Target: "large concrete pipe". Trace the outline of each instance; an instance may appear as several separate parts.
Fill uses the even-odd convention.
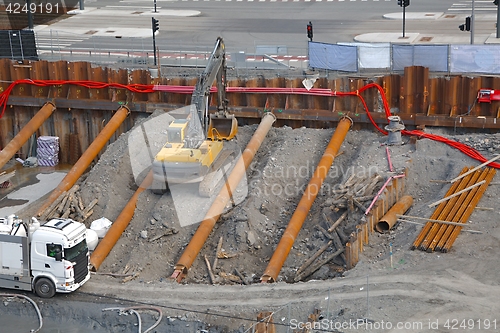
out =
[[[65,191],[69,190],[76,182],[92,162],[126,118],[131,111],[125,106],[121,106],[102,130],[63,179],[38,211],[37,215],[41,216],[46,209]]]
[[[37,130],[44,122],[47,119],[52,115],[56,108],[54,104],[48,101],[34,116],[21,130],[5,147],[4,149],[0,151],[0,170],[15,154],[29,139]]]
[[[231,192],[227,189],[235,189],[243,178],[249,166],[276,118],[273,113],[266,113],[254,134],[236,164],[229,176],[226,182],[227,185],[222,188],[206,214],[204,219],[199,226],[175,267],[175,269],[171,277],[179,282],[187,275],[188,271],[207,239],[227,204],[231,198]]]
[[[397,203],[392,206],[389,210],[378,222],[375,227],[376,230],[381,233],[385,232],[389,230],[394,226],[397,221],[397,215],[402,215],[412,206],[413,202],[413,196],[406,195],[401,198]]]
[[[121,236],[123,232],[127,227],[132,219],[135,211],[137,201],[140,194],[152,184],[152,171],[150,171],[132,197],[128,202],[120,214],[111,226],[104,238],[99,243],[95,250],[92,253],[90,257],[91,270],[95,272],[97,271],[102,263]]]
[[[316,168],[314,173],[283,235],[264,273],[261,278],[261,282],[265,283],[276,281],[278,275],[286,259],[316,197],[319,192],[323,182],[326,177],[333,162],[348,131],[352,124],[352,119],[345,117],[340,120],[336,129],[319,163]]]

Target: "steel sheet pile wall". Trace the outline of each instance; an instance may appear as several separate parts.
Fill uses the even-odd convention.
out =
[[[62,163],[69,163],[74,164],[112,117],[114,112],[122,105],[139,102],[140,103],[157,102],[159,93],[146,94],[130,93],[122,89],[90,89],[75,85],[67,84],[48,87],[42,87],[21,84],[15,87],[10,96],[7,109],[4,115],[0,120],[0,148],[5,147],[10,140],[18,133],[45,101],[51,101],[56,105],[57,109],[53,114],[37,131],[36,136],[56,136],[60,138],[61,148],[60,158]],[[88,62],[79,62],[69,63],[65,61],[51,62],[44,61],[19,63],[4,59],[0,59],[0,92],[4,91],[10,83],[16,80],[29,78],[39,80],[82,81],[88,80],[92,81],[128,84],[134,83],[153,84],[158,82],[150,78],[149,71],[142,70],[130,72],[124,69],[116,70],[98,67],[94,68]],[[146,117],[147,113],[135,112],[131,117],[127,118],[110,140],[111,143],[116,140],[118,136],[131,128],[138,117]],[[28,153],[28,144],[25,144],[17,154],[24,159]]]
[[[346,267],[348,270],[353,268],[359,261],[359,255],[363,250],[364,245],[369,244],[369,236],[376,231],[375,227],[379,221],[400,198],[404,195],[406,187],[406,177],[394,178],[390,181],[369,212],[365,217],[363,222],[356,226],[356,232],[351,233],[349,236],[349,240],[346,244],[345,250],[346,260]]]
[[[52,101],[58,109],[52,117],[41,126],[36,135],[60,136],[62,163],[74,163],[88,146],[119,107],[125,104],[133,113],[122,125],[110,142],[130,128],[138,117],[144,117],[158,108],[168,110],[183,106],[190,102],[190,94],[158,92],[146,94],[133,93],[123,89],[108,88],[104,89],[90,89],[73,85],[63,85],[48,87],[41,87],[23,84],[15,87],[10,96],[7,109],[0,121],[0,148],[4,147],[46,101]],[[479,88],[500,89],[500,78],[489,76],[470,77],[466,76],[429,77],[429,71],[425,66],[406,67],[403,75],[390,74],[376,78],[360,77],[317,78],[314,82],[314,88],[323,88],[339,92],[356,91],[368,83],[375,82],[383,87],[392,113],[398,114],[407,127],[421,125],[478,128],[500,128],[500,100],[489,103],[475,103]],[[369,120],[359,98],[355,96],[337,97],[298,95],[228,93],[229,108],[238,118],[240,124],[258,123],[266,110],[276,113],[278,126],[330,127],[346,115],[352,118],[355,124],[368,124]],[[5,90],[11,82],[20,79],[75,81],[80,80],[127,84],[155,84],[193,86],[198,78],[174,77],[168,73],[161,73],[167,77],[152,79],[148,69],[130,71],[126,69],[115,70],[103,67],[93,67],[88,63],[59,61],[55,62],[39,61],[14,62],[7,59],[0,59],[0,92]],[[228,86],[283,88],[303,87],[302,78],[268,78],[258,76],[228,80]],[[382,125],[387,124],[380,95],[374,88],[362,93],[376,122]],[[26,144],[19,152],[20,157],[25,158],[29,150]]]

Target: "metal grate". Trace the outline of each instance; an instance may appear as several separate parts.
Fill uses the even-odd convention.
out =
[[[38,60],[37,48],[36,47],[34,32],[31,30],[0,30],[0,58],[6,58],[14,60]]]

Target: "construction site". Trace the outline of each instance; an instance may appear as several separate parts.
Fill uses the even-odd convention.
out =
[[[161,70],[155,76],[147,69],[128,70],[99,67],[86,62],[13,61],[0,58],[0,209],[8,209],[25,222],[35,217],[42,223],[54,218],[71,219],[91,228],[91,222],[104,218],[112,222],[89,256],[91,279],[75,292],[44,299],[25,292],[17,292],[35,299],[48,326],[39,332],[52,332],[61,327],[75,327],[67,332],[136,332],[137,316],[117,316],[141,310],[143,326],[151,325],[151,332],[444,332],[452,330],[498,332],[500,285],[498,274],[500,244],[498,163],[500,139],[500,79],[495,76],[435,75],[425,67],[406,67],[404,72],[381,75],[352,76],[311,70],[287,77],[265,72],[252,76],[235,76],[225,65],[225,56],[216,46],[205,70]],[[29,302],[5,296],[0,311],[3,318],[18,318],[37,327],[38,319]],[[40,195],[28,200],[16,191],[37,192],[35,185],[50,174],[59,174]],[[43,138],[53,137],[58,149],[50,158],[42,159]],[[207,170],[215,174],[213,183],[204,183]],[[216,158],[217,154],[230,156],[228,164]],[[190,132],[194,122],[201,126],[194,135]]]

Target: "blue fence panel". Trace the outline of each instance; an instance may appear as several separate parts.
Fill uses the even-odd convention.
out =
[[[343,45],[354,46],[358,47],[358,55],[359,59],[358,63],[359,69],[387,69],[391,67],[391,43],[366,43],[356,42],[354,43],[338,43],[338,45]]]
[[[415,66],[421,66],[428,67],[430,71],[441,72],[448,72],[448,52],[449,48],[448,45],[414,45],[413,64]]]
[[[450,72],[455,73],[464,73],[468,72],[494,74],[500,74],[500,45],[451,45],[450,56]]]
[[[358,57],[357,52],[357,46],[352,46],[340,45],[321,43],[313,42],[309,42],[309,66],[312,68],[318,68],[339,71],[354,72],[358,71],[357,61]]]
[[[392,44],[392,70],[397,71],[403,71],[405,67],[412,66],[413,62],[413,45],[408,45]]]

